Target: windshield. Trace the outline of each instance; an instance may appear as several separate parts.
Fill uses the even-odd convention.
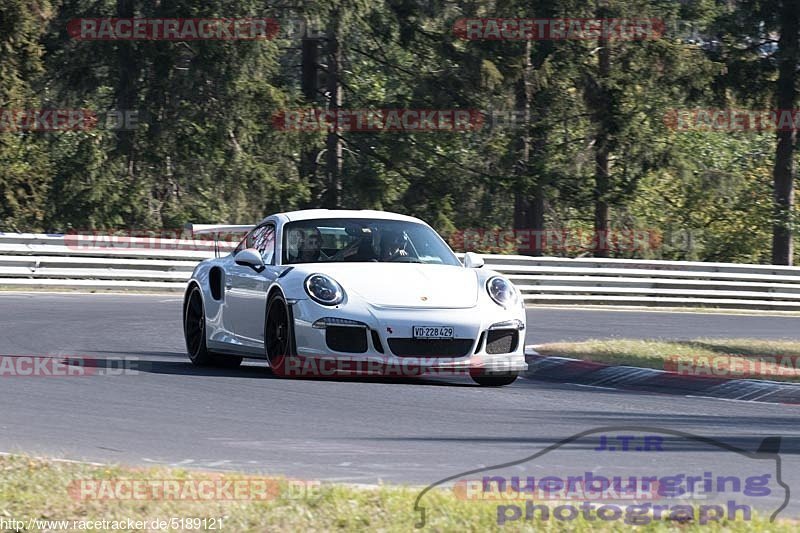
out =
[[[327,262],[396,262],[455,265],[460,266],[460,262],[436,232],[422,224],[404,221],[372,219],[348,218],[344,219],[318,219],[293,222],[285,224],[283,234],[283,264]]]

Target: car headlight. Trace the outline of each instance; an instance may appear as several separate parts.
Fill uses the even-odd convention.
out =
[[[305,289],[309,296],[315,301],[324,305],[338,305],[344,300],[344,292],[341,286],[333,279],[323,274],[316,273],[308,276],[305,281]]]
[[[515,303],[517,298],[515,289],[509,281],[501,277],[492,277],[487,282],[487,291],[492,299],[499,305],[505,307],[514,303]]]

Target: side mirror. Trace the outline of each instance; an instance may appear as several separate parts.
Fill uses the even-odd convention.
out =
[[[467,268],[480,268],[484,266],[484,262],[483,258],[479,255],[473,252],[466,252],[464,258],[464,266]]]
[[[255,248],[248,248],[242,250],[236,254],[234,259],[236,264],[253,268],[257,272],[264,271],[265,265],[260,253]]]

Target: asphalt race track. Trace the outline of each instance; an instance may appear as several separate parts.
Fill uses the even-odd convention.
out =
[[[105,462],[176,465],[214,470],[243,470],[285,474],[305,478],[356,483],[397,482],[424,485],[466,470],[517,460],[575,433],[603,426],[651,426],[692,433],[754,452],[764,437],[781,436],[782,476],[793,492],[786,515],[800,516],[800,406],[742,402],[610,390],[521,379],[508,388],[490,389],[473,386],[469,380],[415,381],[292,380],[275,378],[261,363],[247,363],[239,370],[194,369],[184,354],[178,295],[105,295],[0,293],[0,355],[74,355],[99,359],[138,358],[141,364],[135,373],[73,377],[0,377],[0,450]],[[539,308],[528,310],[527,343],[618,336],[689,338],[738,336],[800,339],[800,318],[792,317],[624,311],[588,311]],[[701,459],[705,468],[723,470],[732,462],[724,453],[706,453]],[[597,465],[597,454],[574,454],[569,461]],[[700,452],[687,445],[676,452],[688,459]]]

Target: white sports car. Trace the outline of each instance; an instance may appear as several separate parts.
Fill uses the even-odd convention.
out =
[[[230,255],[202,261],[195,269],[186,289],[183,308],[184,333],[189,357],[197,365],[237,366],[245,358],[266,359],[276,374],[285,376],[372,375],[468,375],[481,385],[498,386],[512,383],[527,367],[524,358],[525,308],[519,291],[503,276],[484,268],[481,257],[467,252],[463,265],[442,238],[432,228],[418,218],[379,211],[309,210],[270,215],[255,226],[205,226],[194,233],[248,232]]]

